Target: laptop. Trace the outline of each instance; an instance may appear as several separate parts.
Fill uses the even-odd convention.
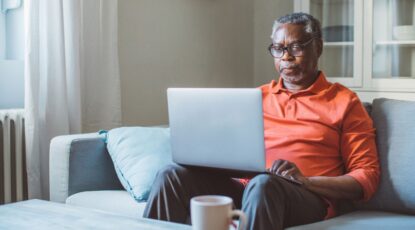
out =
[[[213,169],[218,169],[222,172],[230,173],[236,176],[251,176],[266,171],[262,102],[262,94],[260,89],[222,88],[169,88],[167,92],[168,98],[168,108],[172,153],[174,162],[182,165],[203,167]]]
[[[169,88],[167,92],[169,121],[173,161],[178,164],[189,167],[194,167],[228,174],[234,177],[251,177],[261,173],[267,173],[266,166],[262,101],[262,93],[260,89],[252,88]]]

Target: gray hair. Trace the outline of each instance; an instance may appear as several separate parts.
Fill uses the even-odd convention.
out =
[[[299,13],[294,13],[288,14],[279,18],[275,20],[272,28],[271,40],[272,39],[274,34],[279,27],[284,24],[291,24],[304,25],[305,29],[305,32],[310,34],[314,37],[318,38],[322,38],[321,26],[320,21],[319,21],[315,18],[309,14],[308,14],[301,12],[297,12]]]

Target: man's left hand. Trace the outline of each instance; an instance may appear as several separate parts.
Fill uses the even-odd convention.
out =
[[[302,173],[298,167],[293,163],[289,161],[280,159],[275,161],[269,170],[270,173],[273,174],[280,175],[289,179],[293,179],[302,182],[304,185],[307,184],[308,180]]]

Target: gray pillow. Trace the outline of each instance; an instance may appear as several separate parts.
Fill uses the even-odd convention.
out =
[[[413,176],[415,176],[415,102],[409,101],[404,101],[380,98],[373,101],[371,115],[373,119],[376,130],[376,138],[381,170],[381,177],[378,190],[370,201],[362,205],[363,208],[412,214],[415,214],[415,180]]]

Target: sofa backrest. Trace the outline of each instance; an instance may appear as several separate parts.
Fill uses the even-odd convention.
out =
[[[381,170],[381,174],[379,187],[373,198],[365,204],[359,204],[360,208],[367,209],[396,212],[402,213],[415,214],[415,177],[415,146],[415,102],[409,101],[404,101],[380,98],[373,101],[370,113],[376,129],[376,139],[379,156]]]

